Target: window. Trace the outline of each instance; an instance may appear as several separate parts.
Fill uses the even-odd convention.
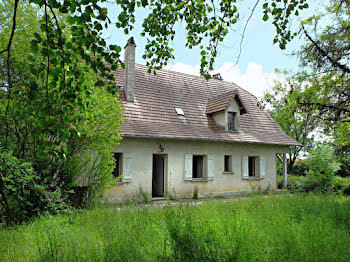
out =
[[[204,169],[203,162],[204,164],[203,157],[204,159],[203,155],[193,155],[193,160],[192,169],[193,167],[192,174],[192,178],[203,178],[204,176]]]
[[[116,178],[120,177],[120,176],[122,172],[122,153],[114,153],[115,165],[115,167],[113,171],[113,176]]]
[[[184,112],[183,112],[182,108],[175,108],[176,111],[178,115],[183,116],[184,116]]]
[[[232,156],[230,155],[225,155],[224,158],[224,172],[232,172]]]
[[[257,157],[249,157],[248,163],[248,167],[249,177],[257,177],[257,168],[256,170],[257,164],[256,166],[257,161]]]
[[[228,131],[237,131],[236,124],[236,113],[234,112],[228,112]]]
[[[264,156],[251,156],[243,155],[242,158],[242,178],[245,179],[251,179],[249,178],[256,179],[261,179],[265,177],[265,171],[266,173],[265,166],[265,160]]]
[[[187,181],[209,181],[214,179],[215,173],[215,168],[214,156],[209,154],[210,155],[199,155],[185,154],[184,163],[184,180]]]

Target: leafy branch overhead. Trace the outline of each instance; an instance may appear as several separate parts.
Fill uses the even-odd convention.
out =
[[[191,48],[198,46],[201,50],[201,74],[208,78],[216,57],[218,45],[227,35],[231,26],[238,22],[239,16],[239,11],[235,0],[210,1],[140,0],[134,1],[116,0],[115,4],[119,9],[119,14],[115,15],[108,13],[106,0],[96,1],[81,0],[77,1],[39,0],[29,0],[23,3],[18,0],[13,0],[13,10],[11,15],[13,22],[7,47],[0,51],[3,55],[7,52],[7,80],[3,82],[8,90],[7,109],[5,114],[7,117],[11,98],[13,92],[22,92],[21,96],[31,100],[35,90],[42,90],[42,96],[36,97],[44,115],[41,120],[35,120],[34,125],[40,130],[44,137],[51,137],[52,146],[50,152],[58,153],[63,156],[66,154],[62,142],[66,141],[70,135],[79,135],[68,128],[77,120],[73,117],[67,117],[66,112],[72,112],[77,107],[84,109],[83,96],[90,96],[91,91],[85,75],[90,69],[98,76],[95,86],[104,87],[113,95],[119,90],[115,84],[113,72],[120,66],[125,67],[120,58],[122,47],[116,44],[109,45],[102,35],[103,31],[112,25],[123,29],[126,35],[134,29],[135,17],[135,9],[140,8],[150,8],[150,13],[144,21],[142,34],[147,40],[144,56],[149,66],[149,72],[160,68],[168,63],[174,56],[170,42],[174,39],[176,33],[174,26],[178,23],[185,23],[186,35],[186,47]],[[20,85],[13,85],[14,74],[10,72],[21,70],[16,63],[11,63],[12,38],[16,38],[16,20],[18,5],[30,4],[36,6],[41,17],[38,28],[34,28],[27,63],[29,74],[26,81]],[[264,20],[271,16],[277,31],[275,42],[279,42],[282,49],[292,38],[288,25],[291,16],[298,14],[297,10],[301,10],[307,7],[305,0],[297,1],[291,1],[271,0],[263,4]],[[4,148],[8,147],[9,120],[5,117],[6,130]],[[43,153],[48,144],[41,141],[38,146]],[[116,24],[110,20],[117,15]]]

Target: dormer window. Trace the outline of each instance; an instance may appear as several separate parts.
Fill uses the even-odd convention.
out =
[[[237,113],[235,112],[228,112],[228,131],[237,131],[236,117]]]
[[[240,126],[240,116],[248,112],[246,107],[243,102],[237,90],[234,90],[208,99],[206,113],[211,116],[218,126],[227,132],[239,132]]]

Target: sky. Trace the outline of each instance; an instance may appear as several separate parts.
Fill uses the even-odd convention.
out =
[[[298,50],[302,43],[302,39],[296,38],[290,43],[289,43],[286,50],[282,51],[277,45],[273,45],[273,38],[275,34],[275,29],[270,20],[266,22],[262,22],[262,4],[265,2],[261,0],[249,22],[246,30],[242,48],[242,52],[239,61],[235,64],[239,50],[239,44],[244,25],[251,12],[251,8],[254,6],[255,0],[246,0],[239,3],[238,10],[241,10],[240,15],[240,21],[233,27],[223,43],[219,45],[218,52],[213,73],[220,73],[224,80],[233,82],[260,98],[272,87],[275,80],[282,80],[281,76],[275,73],[276,68],[290,70],[294,72],[298,70],[298,61],[297,57],[291,55],[293,51]],[[177,33],[175,39],[171,43],[175,50],[175,57],[166,68],[167,69],[190,74],[199,75],[200,53],[199,48],[189,49],[185,47],[185,34],[184,25],[178,24],[176,30]],[[137,9],[136,16],[135,29],[126,36],[121,30],[111,27],[104,32],[104,36],[109,44],[116,44],[124,47],[128,39],[133,36],[137,45],[136,52],[136,63],[145,64],[145,62],[142,58],[147,39],[140,36],[142,29],[142,21],[147,15],[148,10],[141,9]],[[310,1],[310,8],[305,10],[301,13],[300,17],[293,21],[293,25],[298,25],[298,20],[313,15],[323,1]],[[117,16],[118,11],[114,6],[109,5],[108,10],[110,17]]]

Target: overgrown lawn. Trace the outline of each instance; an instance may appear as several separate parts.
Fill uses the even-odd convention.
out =
[[[256,196],[234,202],[230,200],[210,201],[194,206],[190,205],[146,208],[142,207],[128,207],[120,211],[114,207],[107,207],[61,215],[41,217],[33,222],[7,229],[0,230],[0,261],[350,261],[350,197],[325,195],[282,195],[274,197]]]

